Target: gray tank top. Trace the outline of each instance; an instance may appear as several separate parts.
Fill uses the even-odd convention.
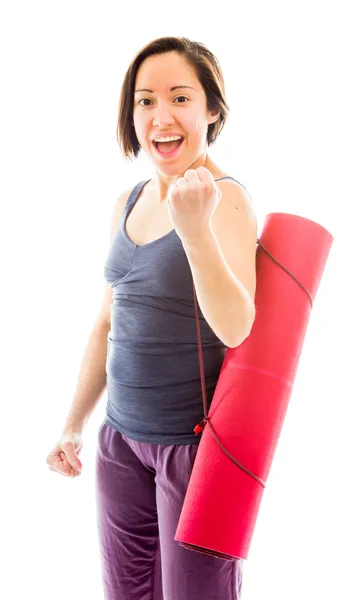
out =
[[[125,227],[126,219],[136,202],[142,189],[149,180],[139,182],[130,193],[117,230],[112,239],[104,270],[105,279],[112,287],[111,324],[108,339],[106,367],[107,383],[107,401],[105,422],[124,435],[135,440],[167,445],[199,443],[201,436],[194,433],[194,427],[203,419],[203,407],[193,291],[193,280],[188,260],[179,237],[174,229],[155,241],[139,246],[128,237]],[[227,348],[208,325],[198,304],[204,365],[207,405],[209,410]],[[217,180],[229,178],[238,181],[228,175]]]

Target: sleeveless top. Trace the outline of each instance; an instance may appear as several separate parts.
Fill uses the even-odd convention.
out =
[[[144,245],[137,245],[128,237],[125,227],[126,219],[136,202],[142,189],[149,180],[139,182],[131,191],[117,229],[112,239],[104,270],[104,276],[112,289],[111,326],[108,336],[106,367],[107,389],[107,400],[105,422],[119,432],[134,440],[166,445],[200,443],[201,435],[195,435],[194,428],[203,418],[203,407],[196,327],[192,274],[181,240],[174,229],[160,238]],[[198,304],[204,367],[207,405],[209,410],[227,348],[208,325]]]

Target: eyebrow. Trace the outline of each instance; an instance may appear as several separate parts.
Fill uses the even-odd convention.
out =
[[[186,85],[178,85],[170,88],[170,91],[173,91],[180,88],[187,88],[192,89],[196,91],[194,87]],[[139,92],[145,92],[154,93],[154,91],[150,89],[139,89],[135,91],[135,94]]]

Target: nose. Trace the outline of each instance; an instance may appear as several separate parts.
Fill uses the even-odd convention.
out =
[[[153,121],[153,126],[162,129],[166,129],[170,125],[174,123],[174,118],[171,111],[166,103],[158,105]]]

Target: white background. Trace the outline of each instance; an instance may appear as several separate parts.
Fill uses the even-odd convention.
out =
[[[103,598],[96,525],[94,475],[97,432],[104,416],[106,392],[101,399],[84,432],[82,477],[71,480],[49,470],[45,459],[62,430],[76,384],[80,363],[90,331],[100,308],[104,288],[103,269],[108,247],[111,216],[115,200],[125,189],[153,176],[152,166],[144,153],[131,165],[122,158],[115,137],[118,101],[123,77],[135,53],[150,40],[167,35],[181,35],[205,43],[221,62],[231,114],[223,132],[208,152],[215,162],[246,186],[256,208],[260,229],[266,213],[282,211],[310,218],[327,228],[335,238],[311,315],[291,399],[269,477],[248,558],[245,563],[242,600],[358,599],[359,532],[359,387],[359,251],[357,218],[359,201],[359,20],[356,16],[356,2],[221,2],[217,8],[205,2],[44,2],[4,2],[0,13],[1,87],[1,326],[2,366],[1,441],[2,470],[1,515],[2,570],[0,595],[4,599],[70,600]]]

